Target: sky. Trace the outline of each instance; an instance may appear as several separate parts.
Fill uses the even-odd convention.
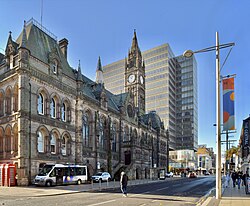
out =
[[[73,68],[77,68],[78,60],[81,60],[82,73],[93,80],[95,79],[95,73],[98,57],[101,56],[102,66],[124,58],[131,45],[134,29],[136,29],[140,49],[144,51],[168,42],[176,56],[181,55],[186,49],[197,50],[216,45],[215,35],[218,30],[220,44],[234,42],[235,44],[221,71],[222,76],[236,74],[235,83],[235,109],[237,134],[229,138],[239,140],[243,119],[249,117],[250,111],[250,25],[250,0],[211,0],[207,1],[195,0],[95,0],[0,0],[0,53],[4,52],[9,33],[11,30],[13,39],[17,38],[22,30],[24,20],[28,21],[33,17],[56,36],[58,40],[65,38],[69,39],[68,54],[68,61]],[[200,53],[195,55],[198,66],[198,143],[213,147],[215,152],[216,138],[216,128],[212,125],[216,123],[215,62],[215,51],[207,53]],[[220,51],[221,66],[230,50],[227,48]],[[222,140],[225,140],[225,135],[222,135]],[[223,151],[225,146],[221,146]]]

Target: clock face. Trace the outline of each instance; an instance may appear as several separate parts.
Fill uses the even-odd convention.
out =
[[[142,76],[140,76],[140,81],[142,85],[144,82],[144,80]]]
[[[128,77],[128,82],[131,83],[135,81],[135,75],[133,74]]]

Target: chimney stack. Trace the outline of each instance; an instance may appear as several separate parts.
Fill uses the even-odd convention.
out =
[[[59,42],[59,46],[61,50],[64,55],[64,56],[66,59],[67,61],[67,54],[68,40],[65,38],[61,39]]]

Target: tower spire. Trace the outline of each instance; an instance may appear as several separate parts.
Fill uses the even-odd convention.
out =
[[[104,82],[103,76],[103,72],[101,63],[101,59],[99,55],[97,66],[96,73],[96,83],[100,83],[103,84]]]
[[[134,34],[132,42],[131,50],[132,52],[135,51],[139,50],[137,38],[136,33],[136,29],[134,29]]]
[[[83,81],[81,72],[80,59],[79,62],[78,67],[77,80],[79,81]]]

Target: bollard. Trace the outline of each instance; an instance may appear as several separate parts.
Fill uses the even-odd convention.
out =
[[[109,185],[109,180],[107,180],[107,189]]]
[[[101,190],[101,180],[99,180],[99,190]]]
[[[93,191],[94,184],[93,183],[93,179],[91,181],[91,185]]]

